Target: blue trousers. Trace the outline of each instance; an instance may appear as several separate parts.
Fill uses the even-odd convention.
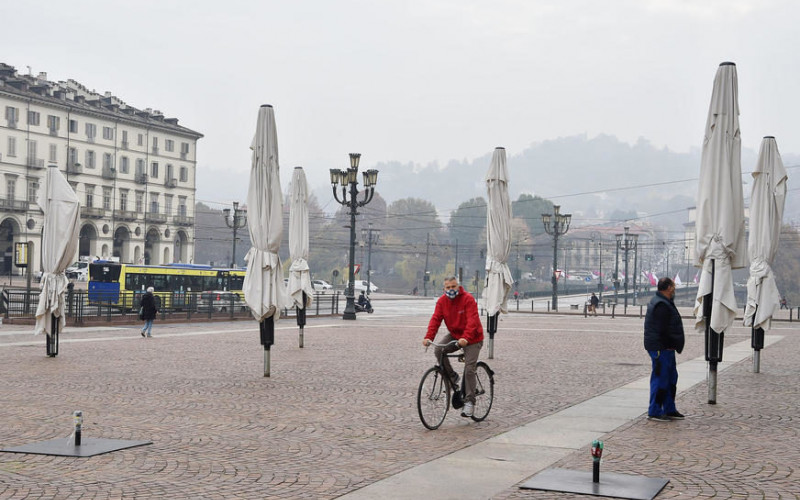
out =
[[[142,329],[142,333],[146,333],[147,337],[151,336],[151,332],[154,319],[148,319],[147,321],[146,319]]]
[[[660,416],[677,411],[675,404],[676,389],[678,377],[674,350],[663,350],[659,351],[648,351],[652,362],[652,369],[650,381],[650,401],[648,411],[648,416]]]

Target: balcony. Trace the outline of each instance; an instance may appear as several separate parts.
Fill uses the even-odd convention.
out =
[[[58,136],[58,129],[52,128],[50,128],[49,131],[49,135],[52,136]]]
[[[12,199],[0,198],[0,211],[13,212],[26,212],[29,206],[29,202],[24,200],[16,200]]]
[[[145,173],[136,173],[134,179],[135,183],[140,184],[147,184],[148,178],[147,174]]]
[[[177,225],[184,226],[192,226],[194,223],[194,217],[190,217],[185,215],[177,215],[173,217],[173,223]]]
[[[139,217],[139,213],[132,211],[120,210],[115,212],[115,219],[123,221],[135,221]]]
[[[7,124],[8,128],[11,128],[16,129],[17,127],[17,121],[15,120],[7,120]]]
[[[122,141],[121,144],[121,149],[126,150],[130,149],[129,148],[129,144],[128,141]]]
[[[86,207],[82,206],[80,209],[80,216],[83,218],[103,218],[105,215],[105,209],[98,207]]]
[[[152,149],[152,154],[155,155],[159,155],[159,148],[155,146],[153,146]]]
[[[27,160],[27,166],[30,168],[39,169],[44,168],[44,159],[40,159],[33,157],[28,157]]]
[[[183,160],[187,160],[188,154],[188,152],[182,151],[180,154],[180,159]]]
[[[67,166],[67,174],[72,175],[82,174],[82,167],[83,166],[78,163],[74,163],[72,164]]]
[[[167,222],[167,215],[162,213],[154,212],[149,212],[145,214],[145,221],[149,223],[158,223],[162,224]]]
[[[116,168],[104,167],[101,172],[102,178],[112,180],[116,178]]]
[[[175,188],[177,185],[177,179],[175,178],[168,178],[170,179],[165,179],[164,184],[166,187],[171,188]]]
[[[87,138],[87,142],[90,143],[95,143],[95,137],[93,136],[88,136]]]

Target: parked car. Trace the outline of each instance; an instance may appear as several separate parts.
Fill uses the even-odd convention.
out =
[[[83,261],[74,263],[65,269],[65,274],[68,279],[72,279],[80,281],[88,281],[88,270],[89,262]]]
[[[312,280],[312,286],[316,292],[324,292],[333,288],[329,283],[323,280]]]
[[[354,285],[354,290],[357,292],[366,291],[368,282],[365,280],[355,280]],[[369,282],[370,293],[378,291],[378,287],[373,283]]]
[[[234,311],[247,311],[247,305],[238,293],[233,292],[216,290],[217,291],[209,291],[201,293],[197,306],[197,312],[208,312],[210,308],[214,312],[229,312],[232,307]]]

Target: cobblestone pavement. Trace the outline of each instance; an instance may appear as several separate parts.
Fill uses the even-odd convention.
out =
[[[256,322],[154,325],[154,339],[140,338],[137,328],[69,329],[63,335],[58,358],[46,358],[43,337],[18,334],[0,335],[0,361],[3,377],[0,448],[69,436],[72,410],[82,409],[85,420],[83,436],[154,441],[151,445],[84,459],[0,452],[0,498],[333,498],[568,407],[649,374],[649,359],[642,348],[641,319],[517,314],[502,316],[491,365],[496,374],[495,404],[487,421],[475,424],[452,413],[438,431],[426,431],[419,421],[414,403],[418,381],[434,357],[419,345],[428,319],[424,316],[380,318],[377,314],[346,322],[336,318],[311,319],[305,330],[305,349],[298,348],[298,331],[291,321],[280,321],[271,353],[271,378],[263,378],[263,357]],[[782,322],[773,333],[787,336],[762,355],[762,375],[749,374],[750,365],[743,362],[720,374],[718,406],[706,405],[704,384],[680,396],[680,409],[691,416],[685,421],[659,425],[642,419],[607,435],[604,470],[670,477],[664,497],[733,497],[794,498],[797,494],[796,451],[799,372],[794,363],[800,339],[792,324]],[[691,332],[679,362],[702,355],[702,337]],[[562,496],[510,488],[497,498],[546,498]],[[571,468],[589,467],[588,450],[565,459],[560,465]],[[735,328],[726,334],[726,345],[749,339],[749,330]]]

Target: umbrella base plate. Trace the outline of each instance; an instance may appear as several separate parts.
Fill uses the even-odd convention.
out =
[[[600,474],[600,480],[597,484],[592,481],[592,472],[563,469],[544,469],[519,487],[523,489],[543,490],[638,500],[652,500],[664,487],[669,481],[668,479],[639,476],[606,472]]]
[[[124,449],[153,444],[151,441],[144,441],[109,439],[99,438],[82,438],[81,446],[75,446],[71,438],[61,438],[51,440],[32,443],[16,447],[7,448],[0,450],[1,452],[36,454],[41,455],[76,457],[90,457]]]

